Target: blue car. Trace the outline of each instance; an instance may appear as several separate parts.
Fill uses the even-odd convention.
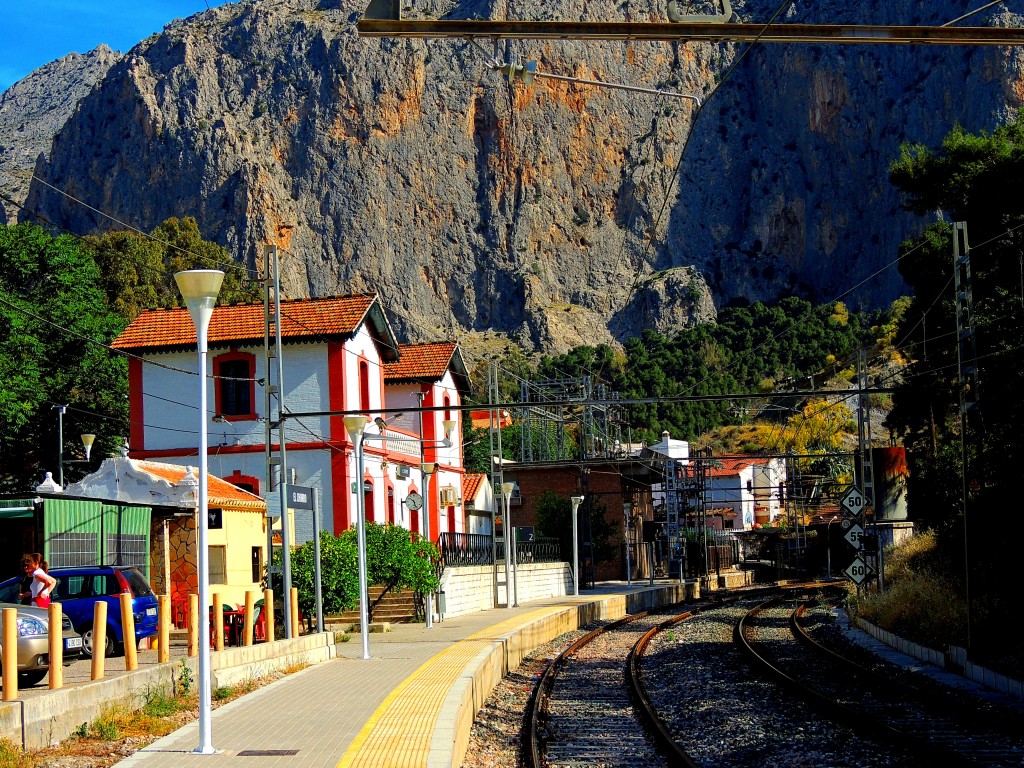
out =
[[[158,601],[144,575],[135,566],[83,566],[50,569],[49,574],[58,580],[51,598],[62,605],[63,612],[71,621],[75,631],[82,636],[82,655],[91,657],[94,651],[93,634],[94,604],[101,600],[107,603],[107,622],[105,656],[113,656],[123,652],[124,642],[120,606],[120,594],[125,593],[132,595],[132,610],[135,627],[135,642],[156,635],[158,630]],[[16,602],[20,579],[16,578],[0,583],[0,601]]]

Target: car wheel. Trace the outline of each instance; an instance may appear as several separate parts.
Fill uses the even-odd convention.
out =
[[[93,655],[93,639],[94,635],[92,626],[88,626],[81,632],[82,642],[82,656],[91,658]],[[113,629],[108,625],[105,640],[105,651],[104,656],[109,657],[116,655],[117,649],[117,643],[114,638]]]
[[[49,670],[32,670],[18,673],[18,684],[19,688],[30,687],[35,685],[41,681],[46,675]]]

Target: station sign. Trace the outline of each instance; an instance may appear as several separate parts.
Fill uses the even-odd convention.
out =
[[[287,487],[289,499],[288,500],[288,508],[293,509],[312,510],[313,506],[313,488],[290,484]]]

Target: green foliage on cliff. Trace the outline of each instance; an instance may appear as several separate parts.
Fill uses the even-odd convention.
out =
[[[717,427],[742,422],[742,402],[731,400],[692,402],[670,402],[680,396],[709,396],[783,389],[787,380],[820,374],[820,380],[849,365],[858,347],[875,341],[871,332],[872,324],[882,322],[876,317],[850,312],[841,302],[815,307],[802,299],[788,298],[773,306],[759,303],[722,310],[716,323],[683,330],[671,338],[650,330],[626,343],[624,357],[606,346],[576,348],[565,355],[543,358],[538,367],[538,376],[556,378],[588,375],[627,398],[652,399],[659,401],[631,407],[629,417],[635,439],[656,440],[661,431],[668,429],[673,435],[692,439]]]
[[[219,304],[258,301],[262,297],[258,281],[249,278],[243,266],[233,261],[225,248],[202,238],[195,218],[187,217],[179,219],[171,217],[155,228],[148,237],[128,230],[120,230],[85,238],[102,275],[102,284],[111,307],[129,322],[143,310],[183,306],[173,276],[175,272],[190,269],[219,269],[226,272],[218,300]]]

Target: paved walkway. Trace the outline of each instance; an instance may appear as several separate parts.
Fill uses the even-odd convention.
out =
[[[358,636],[337,646],[339,657],[288,676],[213,711],[211,722],[213,744],[219,753],[205,756],[191,753],[198,743],[198,723],[189,724],[118,763],[116,768],[169,768],[202,763],[217,767],[298,768],[365,766],[388,768],[449,764],[452,755],[426,754],[437,728],[444,728],[448,694],[466,666],[484,647],[516,628],[579,603],[626,592],[624,583],[586,591],[585,595],[536,602],[509,609],[496,609],[437,622],[428,631],[422,624],[394,625],[391,633],[370,635],[370,659],[362,660],[362,646]]]

